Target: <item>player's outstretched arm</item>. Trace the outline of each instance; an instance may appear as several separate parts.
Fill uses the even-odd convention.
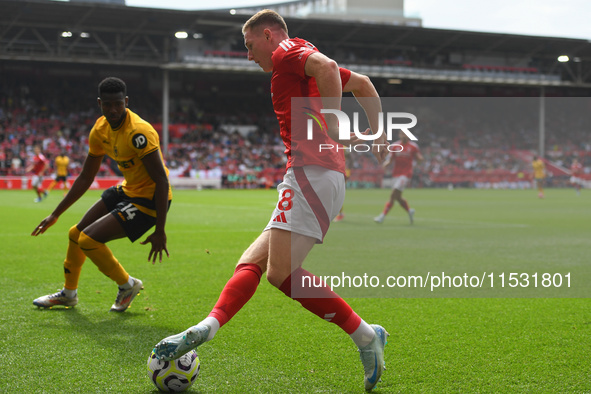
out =
[[[40,224],[36,227],[30,235],[35,236],[42,234],[50,227],[57,222],[60,215],[64,212],[72,205],[88,190],[100,168],[102,162],[103,156],[89,156],[85,160],[82,170],[78,177],[76,179],[66,195],[63,199],[49,216],[42,220]]]
[[[167,216],[168,204],[169,181],[161,157],[159,149],[143,157],[142,161],[148,173],[156,185],[155,190],[156,220],[155,231],[145,239],[141,244],[151,243],[151,249],[149,253],[148,260],[155,264],[157,256],[161,263],[163,250],[168,257],[169,255],[167,248],[167,238],[165,232],[165,225]]]

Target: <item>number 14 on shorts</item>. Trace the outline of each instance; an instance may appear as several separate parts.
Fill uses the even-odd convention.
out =
[[[130,203],[128,204],[122,208],[120,213],[124,213],[127,217],[123,217],[124,220],[129,221],[133,220],[138,210],[133,204]]]

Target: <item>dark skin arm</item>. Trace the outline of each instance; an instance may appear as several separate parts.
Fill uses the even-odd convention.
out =
[[[148,259],[154,264],[158,255],[160,263],[162,260],[162,252],[164,251],[168,257],[169,255],[166,244],[167,240],[165,232],[165,225],[167,216],[168,204],[169,181],[161,157],[160,150],[157,150],[143,157],[142,161],[148,173],[156,185],[154,196],[156,209],[156,223],[154,232],[145,239],[141,244],[144,245],[150,242],[151,248]]]
[[[42,234],[50,227],[56,223],[60,215],[64,212],[80,198],[88,190],[100,168],[102,162],[103,156],[97,157],[91,156],[87,156],[83,165],[82,171],[76,179],[67,194],[50,215],[41,221],[41,222],[34,230],[31,235],[36,236]]]

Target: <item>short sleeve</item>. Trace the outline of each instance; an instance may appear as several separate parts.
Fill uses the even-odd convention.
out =
[[[147,123],[143,123],[143,124],[131,133],[129,137],[129,145],[136,153],[141,160],[147,155],[159,149],[159,137],[156,131]]]
[[[88,154],[91,156],[98,157],[104,156],[106,152],[105,151],[103,145],[102,145],[100,136],[95,124],[95,125],[91,130],[89,134],[88,142],[89,148]]]
[[[302,78],[306,78],[305,69],[305,65],[308,57],[313,53],[318,52],[316,48],[310,43],[303,44],[300,42],[293,41],[288,39],[283,41],[275,51],[272,57],[274,68],[279,72],[287,72],[296,74]]]
[[[348,82],[351,76],[351,71],[347,69],[340,67],[339,68],[339,69],[342,85],[343,90],[345,86]]]

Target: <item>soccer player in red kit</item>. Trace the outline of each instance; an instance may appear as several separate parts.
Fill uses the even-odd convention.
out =
[[[400,140],[394,143],[396,149],[391,149],[392,152],[382,166],[387,167],[394,158],[393,181],[392,192],[389,200],[386,204],[382,213],[373,219],[376,223],[382,223],[385,217],[393,206],[396,200],[408,214],[410,222],[413,225],[415,209],[409,207],[408,202],[401,196],[404,190],[412,178],[413,170],[413,164],[414,160],[421,161],[424,159],[417,144],[413,141],[410,141],[409,137],[401,130],[399,136]]]
[[[581,186],[582,180],[580,177],[583,173],[583,167],[581,163],[579,162],[577,158],[574,158],[571,164],[570,170],[571,172],[571,176],[570,180],[571,184],[575,187],[575,189],[578,196],[580,193]]]
[[[321,283],[320,279],[302,268],[303,261],[315,243],[321,243],[332,219],[338,214],[344,200],[345,184],[345,159],[342,150],[318,151],[318,147],[292,137],[303,130],[292,130],[292,98],[309,97],[322,98],[323,108],[339,110],[343,91],[352,92],[365,110],[373,130],[377,124],[381,105],[375,88],[368,77],[338,67],[335,62],[318,51],[313,44],[298,38],[289,38],[286,24],[282,17],[274,11],[264,10],[257,13],[246,22],[242,30],[249,60],[256,62],[265,72],[271,72],[271,96],[288,160],[286,173],[282,183],[278,186],[279,200],[264,231],[241,256],[232,277],[227,283],[209,316],[196,325],[178,334],[167,337],[158,343],[154,350],[158,358],[165,360],[176,359],[190,350],[212,339],[220,327],[226,323],[245,305],[255,292],[262,276],[266,272],[267,280],[289,297],[301,303],[303,307],[321,318],[337,325],[347,333],[358,347],[365,374],[364,381],[366,390],[372,390],[380,378],[384,365],[384,348],[388,334],[380,325],[369,325],[358,316],[349,305],[326,285],[313,289],[304,288],[301,278],[314,278],[313,283]],[[326,116],[327,131],[313,135],[317,142],[352,144],[364,143],[352,136],[350,140],[340,141],[338,137],[338,124],[335,116]],[[387,154],[387,150],[373,152],[381,163]],[[382,134],[375,144],[388,142]],[[298,296],[308,290],[307,296]],[[362,100],[366,97],[378,100]]]
[[[37,198],[33,201],[38,202],[43,200],[48,194],[42,187],[43,177],[45,171],[48,165],[48,160],[41,152],[40,147],[36,145],[34,148],[34,155],[31,163],[26,169],[26,173],[31,173],[32,182],[32,186],[37,194]]]

